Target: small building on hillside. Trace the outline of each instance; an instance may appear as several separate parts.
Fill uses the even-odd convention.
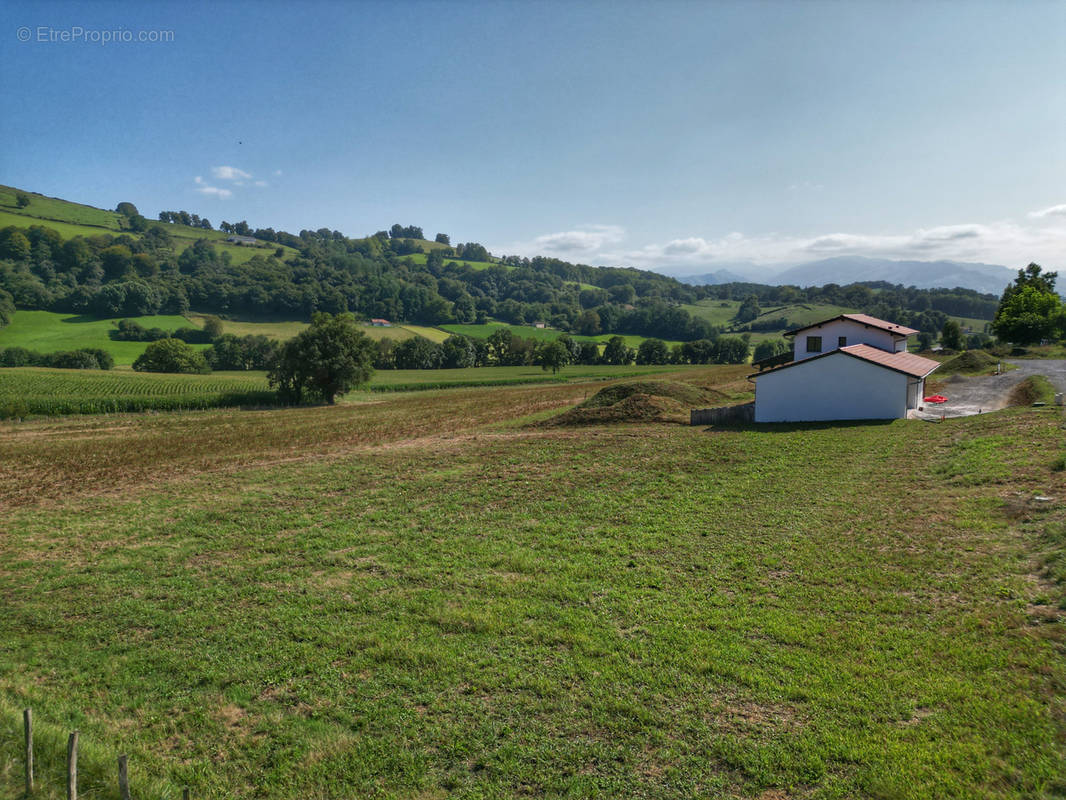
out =
[[[939,366],[938,362],[908,353],[906,347],[907,337],[918,331],[862,314],[847,314],[787,332],[794,340],[793,359],[788,362],[751,376],[756,383],[754,422],[824,421],[902,418],[922,404],[925,378]]]
[[[251,236],[237,235],[229,235],[226,240],[229,243],[244,245],[255,245],[259,243],[259,240]]]
[[[371,326],[376,327],[391,327],[392,323],[386,319],[375,318],[370,320]]]

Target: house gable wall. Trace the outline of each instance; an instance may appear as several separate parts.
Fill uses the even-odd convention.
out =
[[[901,352],[906,350],[906,339],[882,329],[873,328],[848,319],[838,319],[817,327],[807,328],[796,333],[794,339],[794,359],[798,361],[837,349],[839,336],[847,337],[846,345],[865,344],[890,352]],[[807,352],[807,336],[821,337],[821,349],[815,352]]]
[[[755,422],[823,421],[871,419],[893,419],[906,417],[908,401],[908,384],[913,381],[906,375],[842,353],[836,353],[806,364],[800,364],[756,377]]]

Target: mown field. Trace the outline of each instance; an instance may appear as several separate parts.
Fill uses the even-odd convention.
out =
[[[187,784],[195,797],[280,798],[422,797],[1051,798],[1066,792],[1066,668],[1061,587],[1040,570],[1066,544],[1060,415],[1053,409],[1014,410],[935,425],[915,422],[721,429],[643,423],[568,429],[530,426],[582,399],[583,384],[383,395],[363,404],[264,412],[216,411],[34,422],[0,427],[0,507],[0,795],[20,796],[20,708],[33,706],[39,730],[39,798],[58,798],[65,731],[81,730],[83,797],[111,797],[115,754],[129,752],[135,797],[174,797]],[[674,375],[731,392],[744,385],[744,366]]]

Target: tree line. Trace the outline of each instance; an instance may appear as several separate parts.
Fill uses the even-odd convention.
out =
[[[353,314],[421,324],[480,323],[493,319],[518,325],[538,322],[575,335],[626,334],[680,341],[713,340],[722,331],[681,307],[708,298],[743,299],[742,313],[731,327],[738,332],[767,329],[750,311],[769,304],[819,302],[844,305],[937,334],[948,314],[989,318],[995,309],[996,298],[967,290],[923,290],[880,283],[800,288],[737,284],[693,287],[656,273],[628,268],[586,266],[552,258],[507,256],[495,259],[478,242],[451,244],[448,234],[437,233],[437,246],[422,254],[421,227],[401,224],[362,239],[349,238],[336,229],[301,230],[299,234],[254,228],[243,221],[219,227],[295,249],[259,253],[242,265],[233,264],[228,253],[203,238],[182,249],[162,224],[144,222],[144,230],[65,238],[45,224],[0,229],[0,324],[10,317],[9,306],[114,317],[186,312],[192,308],[213,313],[309,319],[316,311]],[[168,221],[208,229],[209,221],[181,210],[159,214]],[[124,220],[144,219],[126,202]]]

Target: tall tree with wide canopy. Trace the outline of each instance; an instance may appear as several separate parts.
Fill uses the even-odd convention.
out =
[[[373,361],[376,350],[374,343],[358,328],[354,317],[350,314],[333,315],[323,312],[313,314],[311,326],[283,345],[277,361],[268,376],[271,386],[277,389],[281,400],[295,403],[318,400],[333,405],[337,396],[369,381],[373,373]]]
[[[992,332],[1000,339],[1020,345],[1034,344],[1044,339],[1056,338],[1061,335],[1064,316],[1062,301],[1055,288],[1056,272],[1043,272],[1039,264],[1031,263],[1024,269],[1019,271],[1016,280],[1006,287],[991,327]]]

